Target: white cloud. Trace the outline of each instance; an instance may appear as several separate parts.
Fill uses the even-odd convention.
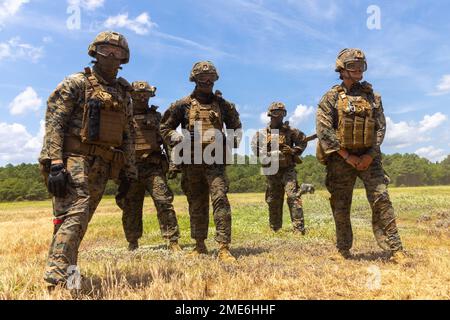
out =
[[[261,123],[264,123],[262,124],[267,125],[270,121],[270,117],[267,116],[267,112],[262,112],[260,115],[260,119]]]
[[[439,162],[443,160],[447,157],[447,154],[444,149],[435,148],[434,146],[427,146],[429,147],[424,147],[419,149],[415,151],[416,154],[420,156],[428,159],[433,162]]]
[[[312,115],[313,115],[315,111],[314,107],[310,106],[310,107],[303,105],[299,104],[296,108],[293,115],[289,117],[289,121],[291,125],[296,126],[303,122],[307,119]]]
[[[436,128],[443,124],[447,119],[447,116],[439,112],[431,116],[427,115],[426,114],[424,118],[420,123],[419,131],[422,132],[426,132]]]
[[[105,1],[103,0],[68,0],[68,4],[71,6],[77,6],[89,11],[93,11],[97,9],[98,8],[103,6]]]
[[[125,28],[133,31],[137,34],[142,35],[148,34],[149,30],[156,26],[156,23],[152,22],[150,16],[145,11],[138,16],[134,19],[128,19],[128,13],[120,14],[116,16],[110,17],[104,22],[104,26],[108,28],[114,28],[116,27],[121,28]]]
[[[442,95],[450,93],[450,74],[447,74],[442,77],[439,84],[437,85],[436,90],[435,92],[430,95]]]
[[[422,142],[430,140],[429,133],[443,124],[447,119],[448,117],[439,112],[432,115],[427,115],[418,123],[412,122],[408,123],[404,121],[396,123],[389,117],[386,117],[386,124],[387,128],[386,137],[386,145],[397,148],[402,148],[410,146],[418,142]]]
[[[11,17],[15,15],[20,9],[23,4],[25,4],[29,2],[29,0],[4,0],[0,5],[0,31],[6,20]]]
[[[20,59],[26,59],[31,61],[35,63],[44,56],[44,52],[43,47],[34,47],[33,45],[21,42],[20,37],[13,37],[9,41],[0,43],[0,61],[8,59],[13,60]]]
[[[42,99],[38,95],[35,90],[31,87],[27,87],[25,90],[15,97],[13,101],[9,105],[10,113],[13,115],[19,115],[27,113],[31,111],[38,111],[42,103]]]
[[[11,124],[5,123],[0,123],[0,135],[3,139],[0,139],[0,166],[9,163],[17,164],[22,162],[31,163],[36,163],[42,144],[45,129],[44,124],[44,120],[41,120],[39,132],[34,136],[28,132],[27,128],[24,125],[15,123]]]

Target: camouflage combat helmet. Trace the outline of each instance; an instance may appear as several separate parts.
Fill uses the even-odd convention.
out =
[[[149,93],[151,97],[154,97],[156,92],[157,88],[153,86],[150,86],[148,82],[144,81],[135,81],[132,83],[133,91],[134,92],[145,92]]]
[[[98,34],[95,38],[93,42],[89,45],[88,52],[90,56],[95,58],[97,51],[97,46],[103,44],[107,44],[116,46],[121,48],[126,51],[126,58],[122,60],[122,64],[125,64],[129,62],[130,52],[127,40],[123,35],[116,32],[110,31],[105,31]]]
[[[363,51],[359,49],[355,48],[347,48],[342,50],[341,50],[338,55],[336,61],[336,67],[335,71],[338,72],[345,69],[347,64],[353,62],[358,62],[360,61],[364,63],[365,68],[364,72],[367,68],[367,63],[365,55]]]
[[[286,116],[287,112],[284,104],[280,102],[274,102],[269,106],[267,116],[271,116],[273,111],[278,110],[280,110],[284,111],[284,116]]]
[[[209,61],[203,61],[195,63],[191,71],[189,80],[192,82],[195,82],[196,75],[197,76],[201,74],[214,74],[216,78],[215,81],[219,80],[219,76],[217,71],[213,63]]]

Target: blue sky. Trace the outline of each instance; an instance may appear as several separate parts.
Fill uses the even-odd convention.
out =
[[[225,98],[235,103],[239,109],[245,129],[257,129],[263,126],[263,113],[272,101],[282,101],[287,105],[290,122],[308,134],[315,132],[314,117],[316,106],[322,95],[333,85],[339,82],[333,66],[337,53],[344,47],[359,47],[366,52],[369,68],[365,77],[382,96],[388,123],[388,133],[382,149],[387,153],[416,153],[433,161],[442,160],[450,151],[449,107],[450,89],[450,21],[448,17],[450,2],[437,0],[433,1],[279,0],[177,0],[173,1],[71,0],[64,1],[34,0],[0,0],[0,132],[0,166],[10,163],[35,162],[42,142],[42,127],[47,97],[65,76],[82,70],[92,60],[87,54],[87,46],[99,31],[110,29],[126,34],[131,50],[131,60],[119,74],[130,81],[145,80],[158,87],[157,96],[153,101],[163,111],[174,101],[190,93],[193,87],[187,78],[194,62],[206,59],[213,61],[221,74],[215,88],[222,90]],[[371,4],[380,10],[380,29],[368,28],[367,20],[374,22]],[[73,23],[74,12],[80,12],[79,25]],[[314,152],[314,142],[306,152]]]

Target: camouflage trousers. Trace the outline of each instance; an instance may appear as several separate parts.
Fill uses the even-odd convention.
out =
[[[383,250],[394,251],[402,250],[402,245],[396,224],[394,210],[388,193],[387,186],[388,182],[381,162],[381,158],[377,157],[366,171],[358,171],[345,162],[339,155],[333,153],[328,160],[327,169],[326,186],[331,195],[330,202],[336,226],[337,248],[340,250],[348,250],[352,247],[353,237],[350,215],[353,191],[357,176],[363,181],[365,187],[367,198],[370,204],[372,212],[372,226],[375,237],[378,244]]]
[[[160,165],[156,164],[137,163],[139,176],[137,181],[131,182],[130,187],[125,197],[116,201],[119,207],[123,210],[122,222],[126,238],[128,242],[136,241],[142,236],[143,230],[143,205],[146,191],[148,191],[153,200],[157,213],[157,217],[160,227],[161,233],[163,238],[169,240],[176,240],[180,237],[177,219],[173,205],[173,194],[167,183],[166,177]]]
[[[267,186],[265,196],[266,201],[269,207],[269,219],[270,227],[275,231],[279,230],[282,226],[284,196],[286,192],[287,200],[291,218],[294,229],[302,231],[304,230],[304,219],[302,205],[302,201],[297,180],[297,174],[294,167],[289,167],[287,168],[280,168],[277,174],[267,176]]]
[[[227,244],[231,242],[231,210],[227,195],[228,189],[228,183],[224,165],[184,165],[182,171],[181,186],[184,193],[186,194],[189,206],[191,233],[192,238],[198,240],[204,240],[208,237],[209,215],[209,195],[211,198],[213,214],[216,229],[215,241]]]
[[[66,167],[69,174],[68,190],[67,195],[63,198],[53,198],[53,207],[55,219],[53,237],[50,247],[47,265],[45,271],[44,279],[51,284],[65,283],[70,275],[70,267],[75,268],[77,264],[79,246],[87,230],[88,224],[101,199],[109,176],[110,168],[110,164],[103,161],[100,157],[86,156],[69,156],[66,160]]]

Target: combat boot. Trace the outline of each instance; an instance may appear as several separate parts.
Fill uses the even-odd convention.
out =
[[[392,257],[391,255],[390,261],[396,264],[402,265],[406,265],[410,263],[410,259],[409,258],[403,250],[399,250],[401,251],[397,251],[393,252]]]
[[[303,227],[295,227],[293,228],[293,232],[294,234],[298,234],[305,235],[306,233],[306,229]]]
[[[220,260],[227,263],[231,263],[236,262],[236,258],[233,256],[229,250],[229,245],[224,243],[221,243],[220,246],[218,254],[219,261]]]
[[[130,241],[128,246],[128,250],[131,251],[137,250],[139,247],[138,241],[136,240],[132,241]]]
[[[168,249],[173,253],[181,252],[183,251],[179,244],[178,245],[178,240],[172,240],[174,241],[170,241],[169,244]]]
[[[197,240],[194,249],[190,252],[189,256],[192,257],[197,257],[202,254],[208,254],[208,251],[206,246],[204,240]]]
[[[332,260],[337,261],[342,261],[350,259],[352,256],[350,250],[338,250],[331,258]]]

